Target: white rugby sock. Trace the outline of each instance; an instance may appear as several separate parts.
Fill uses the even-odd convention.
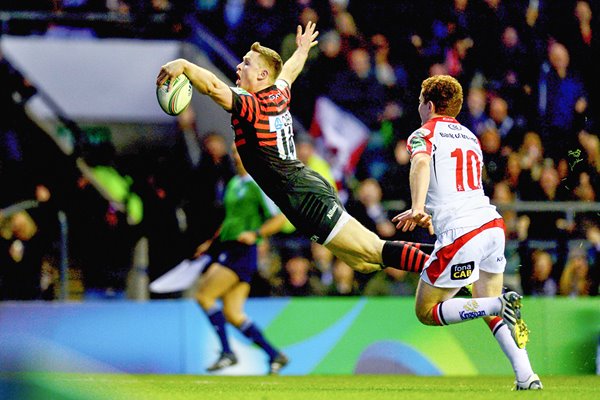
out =
[[[498,315],[501,310],[501,302],[499,298],[495,297],[489,297],[487,298],[475,298],[469,299],[457,298],[453,298],[437,304],[433,310],[433,319],[440,325],[445,325],[458,323],[478,318]]]
[[[522,382],[525,381],[534,373],[526,349],[519,349],[512,337],[509,329],[499,316],[488,324],[495,338],[498,342],[502,350],[509,360],[515,373],[517,380]]]

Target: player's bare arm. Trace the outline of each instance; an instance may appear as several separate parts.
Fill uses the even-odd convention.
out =
[[[207,95],[213,99],[216,103],[228,111],[232,109],[232,94],[230,88],[212,72],[196,65],[184,59],[176,59],[162,66],[156,81],[158,87],[168,80],[172,80],[181,74],[185,74],[191,82],[194,87],[202,94]]]
[[[429,229],[429,233],[433,233],[433,228],[431,222],[431,216],[425,212],[425,203],[430,177],[430,166],[431,156],[426,153],[416,153],[411,160],[411,168],[409,177],[411,192],[411,198],[412,204],[411,209],[407,210],[393,218],[392,221],[396,223],[396,227],[404,232],[413,230],[418,226]]]
[[[299,24],[297,28],[296,41],[297,48],[290,58],[286,61],[278,78],[286,81],[291,86],[302,70],[306,61],[310,49],[319,43],[315,40],[319,33],[316,29],[316,24],[309,20],[304,30],[302,28]]]

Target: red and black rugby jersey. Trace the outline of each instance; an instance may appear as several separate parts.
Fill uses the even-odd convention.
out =
[[[304,167],[296,157],[296,152],[293,137],[293,130],[292,117],[289,111],[291,94],[289,86],[284,80],[278,80],[275,84],[256,93],[251,93],[236,87],[231,88],[233,95],[232,116],[231,120],[235,136],[235,143],[245,168],[269,196],[276,190],[284,189],[293,173]]]

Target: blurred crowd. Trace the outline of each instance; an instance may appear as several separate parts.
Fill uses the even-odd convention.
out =
[[[518,201],[597,204],[600,192],[599,85],[593,74],[593,54],[600,54],[600,3],[590,0],[448,0],[398,1],[318,0],[62,0],[30,1],[3,1],[3,9],[114,13],[131,17],[135,24],[113,26],[64,20],[29,23],[20,20],[5,24],[5,34],[103,37],[117,35],[132,37],[185,39],[190,32],[189,17],[205,26],[240,58],[255,40],[278,51],[285,61],[295,49],[295,25],[316,20],[320,37],[293,89],[292,112],[299,122],[296,137],[299,158],[334,182],[344,196],[349,213],[382,237],[403,240],[434,242],[425,232],[397,233],[389,218],[409,202],[407,136],[420,125],[417,108],[421,80],[433,74],[451,74],[463,84],[464,104],[458,120],[478,135],[484,154],[484,189],[505,218],[516,285],[526,295],[597,295],[600,275],[600,210],[574,211],[511,208]],[[28,241],[46,231],[46,238],[56,238],[55,210],[65,208],[73,223],[74,264],[81,267],[83,288],[124,294],[131,269],[133,248],[140,237],[148,239],[147,274],[151,281],[194,251],[196,245],[212,235],[222,219],[221,197],[225,183],[234,175],[226,139],[215,133],[201,133],[191,109],[178,117],[178,141],[170,148],[119,158],[109,144],[88,143],[86,160],[91,166],[109,165],[132,179],[126,190],[144,200],[144,219],[133,225],[122,202],[104,199],[91,189],[90,177],[80,176],[67,159],[62,171],[71,171],[73,184],[66,184],[44,168],[48,154],[37,154],[31,144],[34,128],[19,111],[29,93],[26,81],[16,90],[2,95],[2,107],[14,107],[13,118],[0,120],[1,146],[0,176],[2,188],[24,187],[20,191],[2,190],[1,209],[23,200],[36,199],[36,209],[2,217],[3,238],[0,265],[0,298],[6,298],[15,279],[10,270],[29,249]],[[371,275],[358,275],[323,248],[296,234],[292,225],[263,244],[260,273],[252,287],[254,296],[361,295],[413,294],[417,276],[390,269]],[[328,158],[313,131],[315,102],[325,96],[360,120],[371,134],[358,162],[341,178],[333,177]],[[52,298],[53,262],[57,256],[56,241],[45,239],[37,246],[53,249],[33,256],[47,286],[37,284],[37,297]],[[1,72],[19,81],[19,74],[3,61]],[[34,225],[23,238],[18,224]],[[21,93],[20,101],[15,101],[14,91]],[[84,210],[78,204],[94,204]]]

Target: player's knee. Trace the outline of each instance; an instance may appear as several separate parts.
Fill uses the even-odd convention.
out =
[[[246,318],[244,314],[236,310],[232,310],[225,308],[224,307],[223,312],[224,316],[227,321],[228,322],[233,325],[237,327],[241,326],[243,322],[244,322]]]
[[[422,324],[431,326],[433,325],[437,325],[433,317],[433,309],[431,308],[421,307],[417,307],[415,310],[416,315],[418,319]]]
[[[215,303],[215,299],[212,298],[203,294],[202,292],[198,292],[195,297],[196,297],[196,300],[202,309],[207,310],[211,309]]]

